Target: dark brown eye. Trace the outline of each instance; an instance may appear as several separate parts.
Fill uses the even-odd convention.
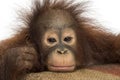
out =
[[[48,42],[52,43],[56,42],[56,39],[54,38],[48,38]]]
[[[70,36],[64,38],[65,43],[66,42],[70,42],[72,39],[72,37],[68,37]]]

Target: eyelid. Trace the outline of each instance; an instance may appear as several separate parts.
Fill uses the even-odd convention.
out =
[[[64,38],[71,38],[72,39],[74,37],[68,36]]]
[[[65,43],[66,42],[70,42],[73,38],[74,37],[68,36],[64,38]]]
[[[53,43],[57,41],[54,37],[51,37],[47,39],[50,43]]]

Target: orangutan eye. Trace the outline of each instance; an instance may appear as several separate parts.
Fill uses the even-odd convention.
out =
[[[56,40],[55,38],[49,38],[47,39],[49,43],[53,43],[57,41]]]
[[[65,43],[66,42],[70,42],[72,39],[73,38],[68,36],[64,38]]]

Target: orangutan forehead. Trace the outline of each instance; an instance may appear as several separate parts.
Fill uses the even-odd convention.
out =
[[[70,13],[67,12],[63,10],[50,10],[46,12],[39,16],[38,22],[36,22],[40,25],[44,25],[39,27],[43,27],[54,28],[61,28],[68,27],[74,24],[74,22],[75,22],[73,18],[70,14]]]

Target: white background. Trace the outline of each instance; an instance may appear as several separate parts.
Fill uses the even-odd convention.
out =
[[[90,11],[89,15],[92,17],[93,17],[98,21],[105,27],[114,33],[117,34],[120,32],[120,0],[86,0],[88,1],[92,1],[89,4],[90,8],[89,6]],[[18,21],[16,19],[17,14],[16,14],[18,10],[22,7],[28,7],[30,3],[30,0],[0,0],[0,40],[2,40],[12,36],[15,33],[13,28],[15,28]],[[80,2],[82,0],[75,0],[76,2]]]

